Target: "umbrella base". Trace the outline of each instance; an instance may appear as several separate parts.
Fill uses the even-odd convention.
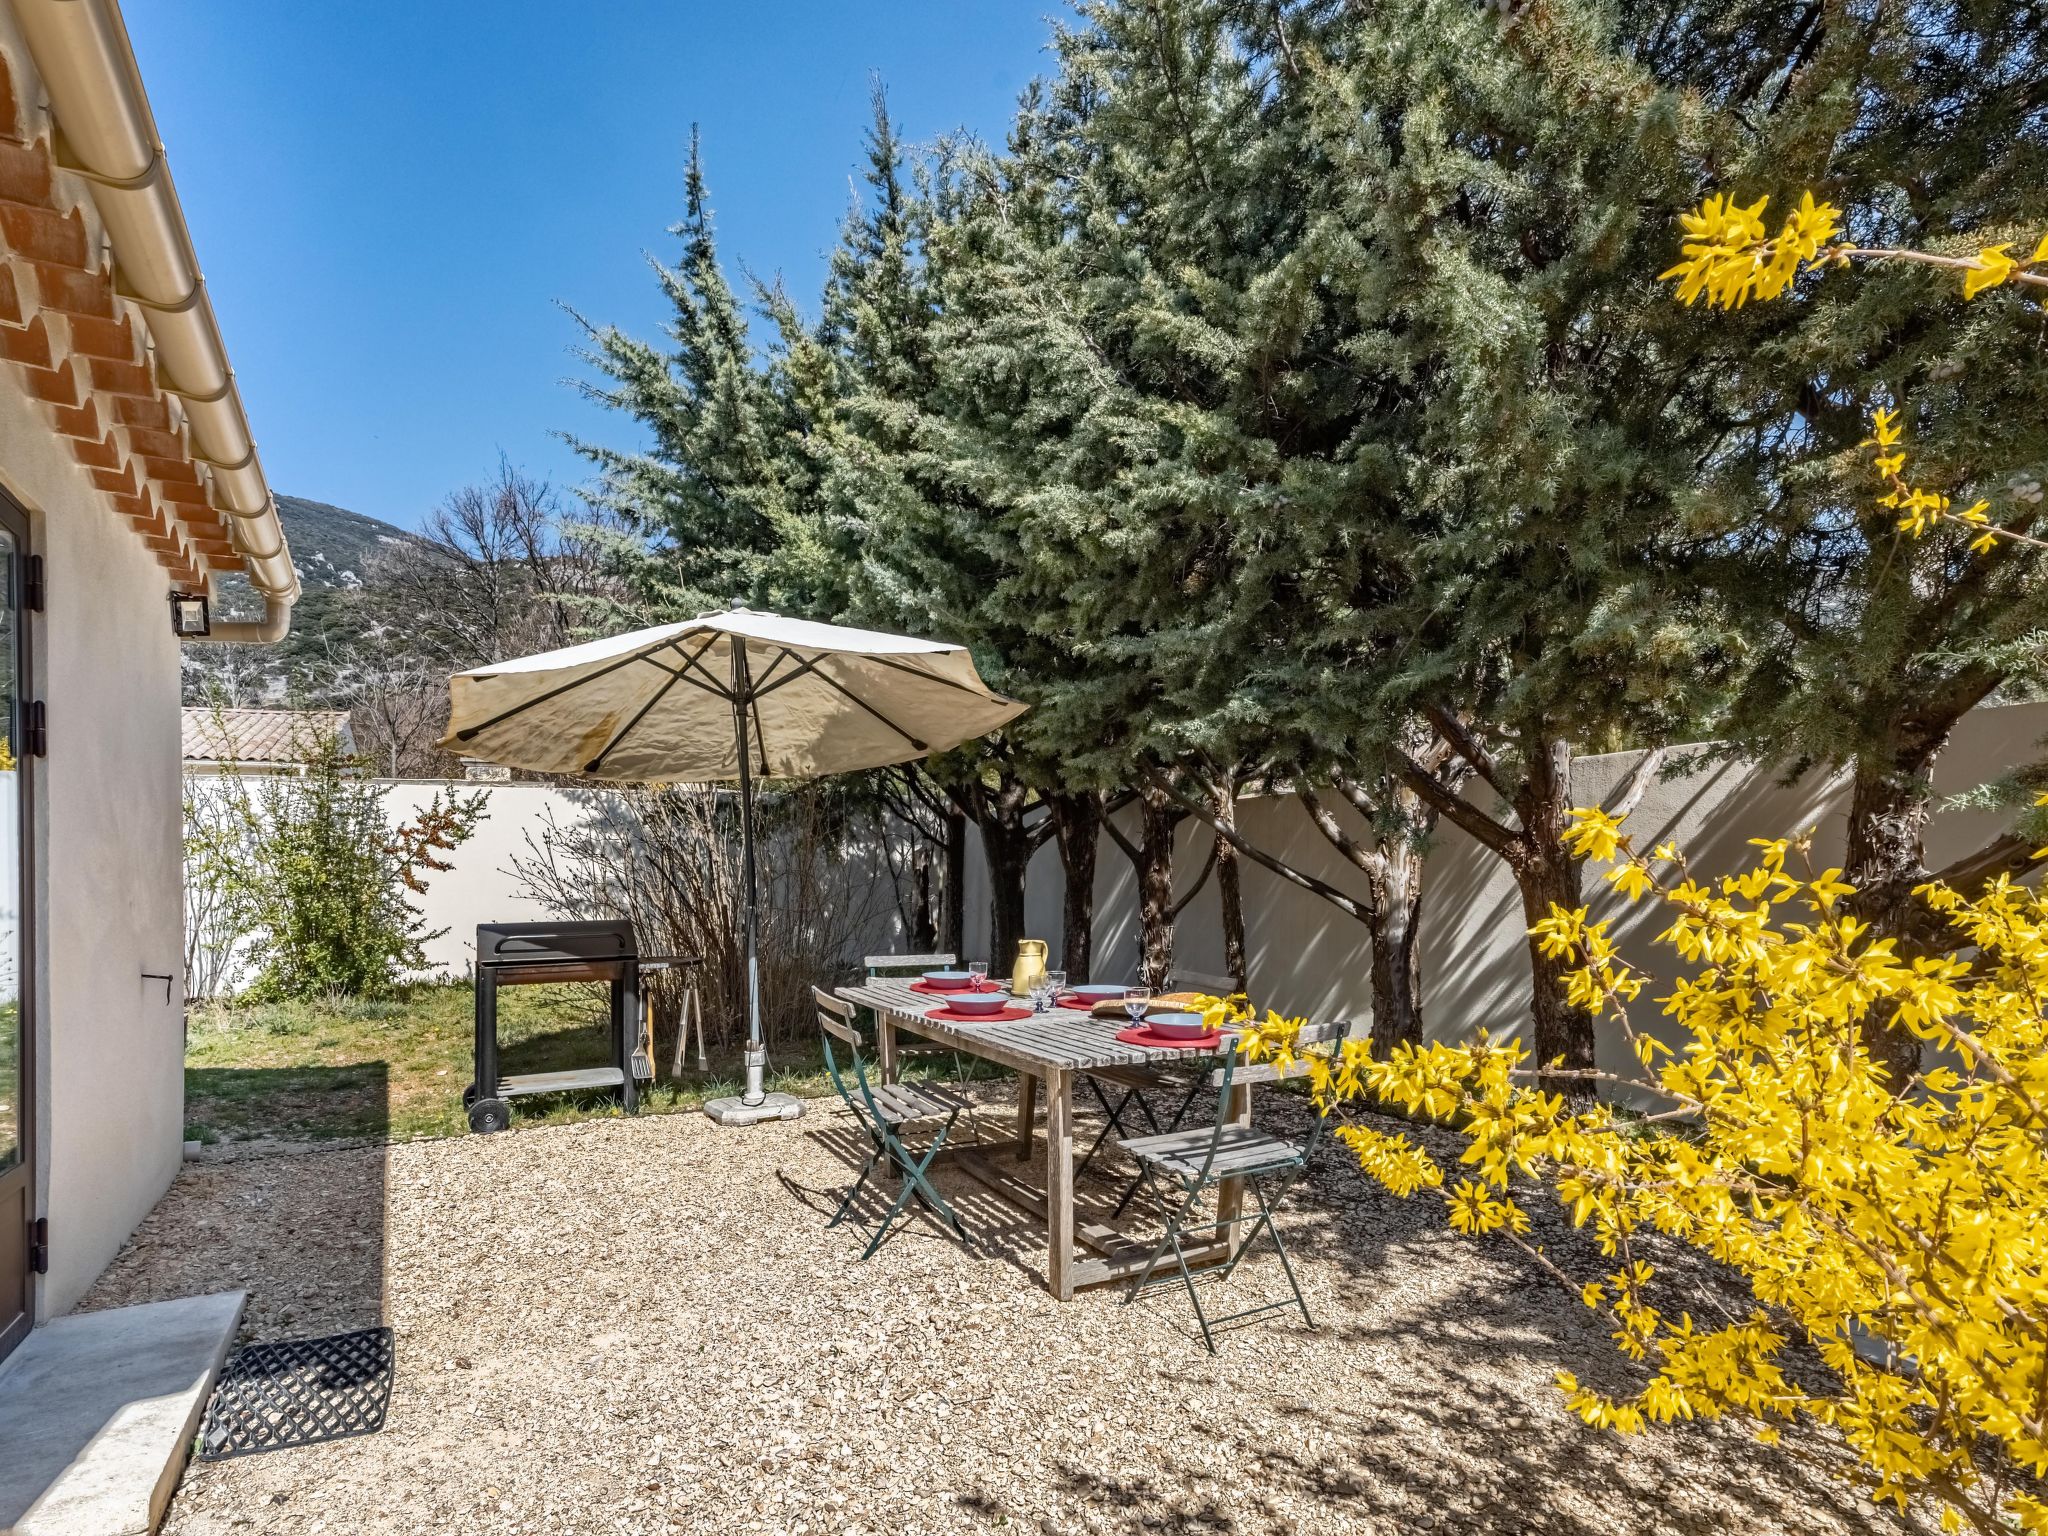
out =
[[[747,1105],[742,1096],[734,1095],[709,1100],[703,1105],[704,1112],[719,1125],[731,1127],[751,1125],[770,1120],[793,1120],[801,1117],[805,1111],[803,1101],[786,1093],[767,1093],[759,1104]]]

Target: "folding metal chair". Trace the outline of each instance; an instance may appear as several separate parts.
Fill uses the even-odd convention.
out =
[[[869,955],[864,958],[864,968],[868,979],[890,977],[917,976],[928,970],[952,968],[957,964],[957,956],[950,952],[936,952],[928,954]],[[957,1077],[964,1075],[958,1052],[945,1045],[915,1037],[904,1037],[899,1034],[896,1049],[897,1062],[916,1060],[936,1060],[948,1056],[953,1057]],[[858,1010],[872,1020],[872,1011],[864,1008]]]
[[[875,1169],[886,1162],[902,1179],[893,1203],[876,1227],[861,1259],[868,1259],[877,1251],[912,1196],[949,1225],[965,1245],[973,1246],[960,1219],[929,1179],[929,1170],[965,1104],[944,1091],[871,1082],[863,1058],[852,1005],[823,990],[814,988],[825,1062],[831,1081],[868,1135],[872,1147],[854,1182],[827,1227],[844,1221]],[[899,1135],[906,1128],[941,1122],[921,1159],[908,1148]],[[834,1043],[847,1049],[847,1067],[842,1069]]]
[[[1141,1164],[1140,1183],[1152,1185],[1167,1206],[1166,1231],[1125,1297],[1126,1305],[1137,1299],[1169,1253],[1186,1289],[1209,1353],[1216,1353],[1214,1331],[1219,1325],[1297,1307],[1310,1328],[1317,1326],[1302,1294],[1272,1214],[1304,1171],[1326,1126],[1327,1111],[1319,1111],[1305,1141],[1298,1144],[1225,1119],[1232,1088],[1255,1082],[1275,1082],[1307,1073],[1300,1061],[1283,1070],[1268,1064],[1244,1065],[1232,1040],[1220,1051],[1207,1080],[1218,1089],[1215,1124],[1124,1140],[1119,1144]],[[1279,1257],[1290,1295],[1213,1318],[1204,1310],[1188,1261],[1184,1237],[1193,1231],[1232,1244],[1231,1256],[1211,1275],[1217,1284],[1225,1283],[1259,1236],[1268,1235]],[[1201,1217],[1201,1196],[1233,1178],[1249,1188],[1252,1210],[1241,1205],[1236,1217]],[[1338,1022],[1302,1029],[1301,1045],[1341,1039],[1350,1026]],[[1240,1241],[1233,1236],[1236,1228],[1249,1226]]]
[[[951,952],[935,952],[930,954],[870,955],[865,957],[864,965],[868,978],[915,976],[928,970],[951,968],[957,965],[957,956]],[[968,1075],[964,1058],[955,1047],[899,1033],[895,1049],[899,1073],[903,1063],[922,1061],[929,1064],[951,1059],[954,1083],[963,1083]],[[978,1140],[981,1134],[981,1125],[975,1105],[963,1096],[966,1114]],[[865,1013],[872,1019],[871,1010],[861,1009]]]
[[[1105,1114],[1105,1124],[1075,1169],[1078,1178],[1112,1134],[1125,1139],[1140,1132],[1136,1119],[1142,1117],[1145,1130],[1154,1135],[1179,1129],[1205,1086],[1202,1076],[1172,1067],[1117,1066],[1097,1069],[1084,1075],[1088,1086]],[[1240,991],[1233,978],[1178,968],[1170,974],[1168,991],[1196,991],[1226,998]],[[1135,1178],[1115,1206],[1115,1214],[1121,1216],[1140,1186]],[[1163,1102],[1156,1108],[1155,1097]]]

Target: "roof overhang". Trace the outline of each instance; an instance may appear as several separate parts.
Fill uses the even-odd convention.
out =
[[[265,605],[262,620],[213,625],[214,641],[266,642],[283,638],[300,589],[116,0],[0,0],[17,22],[48,109],[27,99],[19,61],[0,56],[0,356],[12,363],[114,512],[128,520],[179,589],[209,591],[218,572],[244,570]]]

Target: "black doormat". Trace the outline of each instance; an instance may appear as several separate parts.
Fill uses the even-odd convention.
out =
[[[376,1432],[383,1426],[392,1386],[393,1336],[391,1328],[381,1327],[321,1338],[260,1343],[238,1350],[225,1365],[208,1406],[197,1453],[200,1460],[218,1461],[256,1452],[308,1445]]]

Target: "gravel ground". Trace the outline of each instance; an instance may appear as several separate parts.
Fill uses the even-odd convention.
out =
[[[239,1286],[250,1291],[244,1339],[309,1336],[387,1321],[396,1331],[397,1373],[386,1429],[372,1437],[191,1467],[167,1517],[172,1536],[234,1533],[804,1531],[1712,1533],[1900,1529],[1831,1477],[1715,1427],[1689,1426],[1625,1440],[1587,1430],[1565,1414],[1550,1379],[1559,1367],[1611,1389],[1630,1380],[1599,1322],[1505,1247],[1457,1238],[1426,1201],[1402,1202],[1368,1188],[1332,1146],[1282,1222],[1321,1330],[1280,1315],[1231,1332],[1214,1359],[1203,1352],[1184,1295],[1158,1291],[1131,1309],[1099,1292],[1062,1306],[1038,1285],[1043,1231],[963,1175],[941,1176],[983,1251],[973,1255],[920,1221],[858,1265],[859,1237],[823,1224],[851,1176],[851,1122],[817,1104],[804,1121],[727,1132],[694,1115],[534,1128],[504,1135],[191,1164],[86,1300],[89,1309]],[[1278,1264],[1263,1256],[1229,1282],[1233,1305],[1275,1293]],[[1537,1236],[1570,1267],[1597,1264],[1546,1209]]]

